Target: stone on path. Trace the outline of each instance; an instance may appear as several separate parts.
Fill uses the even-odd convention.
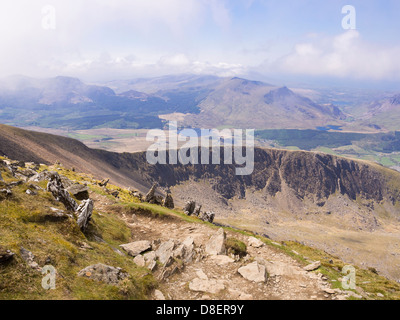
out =
[[[239,268],[238,272],[246,279],[250,281],[257,282],[265,282],[266,280],[266,270],[265,266],[260,264],[256,261],[246,266]]]
[[[220,228],[210,239],[206,244],[205,249],[205,253],[209,255],[222,255],[226,253],[225,243],[226,237],[226,235],[223,229],[224,228]]]
[[[127,244],[120,245],[128,254],[134,257],[150,249],[151,247],[151,242],[147,240],[141,240],[143,241],[138,241]]]

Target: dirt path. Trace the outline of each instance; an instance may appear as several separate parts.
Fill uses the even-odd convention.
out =
[[[328,293],[330,286],[327,279],[318,272],[308,272],[294,259],[274,248],[264,245],[258,248],[248,245],[251,237],[230,231],[226,231],[226,236],[235,238],[247,244],[247,256],[237,261],[225,255],[216,256],[204,254],[204,249],[210,238],[217,233],[218,228],[211,228],[205,225],[189,223],[178,218],[156,218],[142,215],[122,214],[121,218],[125,221],[132,231],[133,237],[132,242],[146,240],[162,243],[173,239],[176,243],[181,243],[188,238],[192,238],[195,250],[201,253],[192,261],[184,265],[179,271],[160,281],[160,285],[158,289],[166,299],[181,300],[241,300],[322,300],[343,299],[344,297],[341,292]],[[255,261],[265,267],[268,274],[266,281],[257,283],[246,279],[238,273],[238,269]],[[111,199],[97,195],[93,195],[96,207],[101,211],[106,211]],[[156,277],[160,278],[163,270],[163,266],[158,266],[153,272]],[[192,290],[196,281],[202,284],[204,288]]]

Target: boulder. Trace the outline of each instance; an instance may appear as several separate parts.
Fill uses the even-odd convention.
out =
[[[262,241],[254,237],[250,237],[248,241],[248,245],[253,247],[255,248],[259,248],[263,246],[265,244]]]
[[[183,241],[184,250],[184,254],[183,259],[184,263],[188,263],[192,262],[194,254],[194,239],[190,236]]]
[[[238,269],[239,274],[240,274],[246,279],[250,281],[257,282],[265,282],[266,280],[266,270],[265,266],[260,264],[256,261],[252,263]]]
[[[205,249],[205,253],[209,255],[222,255],[226,253],[225,242],[226,238],[226,234],[222,228],[220,228],[209,240],[206,244]]]
[[[91,265],[80,271],[79,270],[78,276],[87,278],[98,281],[104,282],[111,285],[116,285],[122,280],[128,277],[128,273],[123,272],[121,268],[117,268],[99,263],[100,264]]]
[[[94,205],[92,199],[87,199],[89,200],[83,200],[79,206],[76,211],[76,213],[78,216],[77,223],[80,228],[83,232],[86,231],[87,228],[91,219]]]
[[[78,205],[75,200],[71,197],[69,193],[64,187],[61,181],[61,179],[58,173],[56,172],[51,172],[50,175],[50,180],[47,186],[47,191],[49,191],[52,193],[56,200],[62,202],[68,211],[72,211],[74,212],[78,209]]]
[[[153,203],[154,203],[156,199],[155,194],[157,186],[157,184],[153,184],[153,185],[149,191],[146,195],[144,199],[144,202]]]
[[[67,191],[71,193],[76,199],[81,200],[85,200],[89,199],[89,189],[87,186],[79,184],[74,184],[67,188]]]
[[[143,256],[139,254],[139,255],[136,256],[133,260],[133,262],[137,265],[141,267],[144,267],[146,263],[145,264],[145,260]]]
[[[188,201],[185,206],[184,209],[184,213],[189,216],[190,216],[194,213],[196,205],[196,202],[194,201]]]
[[[203,212],[200,217],[200,219],[206,222],[213,223],[213,222],[215,218],[215,213],[213,212]]]
[[[194,211],[193,215],[197,217],[200,217],[201,213],[201,211],[202,205],[199,205],[198,207],[197,205]]]
[[[173,256],[173,254],[175,246],[175,242],[172,240],[167,240],[169,241],[162,242],[160,246],[156,251],[156,255],[160,262],[164,265],[168,264]]]
[[[317,262],[314,262],[310,264],[303,268],[306,271],[313,271],[317,269],[321,266],[321,262],[319,261],[315,261]]]
[[[163,201],[163,206],[170,209],[174,209],[174,201],[172,196],[170,192],[167,192],[165,199]]]
[[[156,255],[154,251],[149,251],[151,252],[148,252],[143,255],[145,262],[145,266],[152,271],[154,270],[157,264],[156,263]]]
[[[141,240],[143,241],[138,241],[127,244],[120,245],[120,247],[124,249],[129,255],[135,257],[140,254],[150,249],[151,247],[151,242],[147,240]]]

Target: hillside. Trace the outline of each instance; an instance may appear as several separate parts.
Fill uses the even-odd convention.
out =
[[[0,161],[1,185],[9,190],[6,194],[1,191],[0,212],[0,299],[56,299],[65,300],[86,299],[115,300],[136,299],[177,300],[184,299],[203,300],[220,299],[237,300],[292,299],[315,300],[372,299],[399,299],[400,286],[377,275],[374,270],[357,269],[357,285],[354,290],[342,290],[340,277],[345,264],[336,257],[294,242],[278,243],[251,233],[227,228],[223,229],[184,214],[180,211],[140,202],[130,191],[110,185],[102,188],[92,176],[67,169],[60,164],[50,166],[18,162],[3,158]],[[61,178],[63,187],[83,185],[89,190],[89,196],[94,205],[94,210],[86,229],[79,228],[76,220],[77,212],[71,212],[46,189],[46,185],[58,174]],[[53,286],[44,275],[49,267],[55,269]],[[118,196],[110,195],[111,191],[118,191]],[[74,201],[84,203],[73,196]]]
[[[26,131],[6,126],[0,126],[0,151],[10,158],[49,164],[59,161],[67,168],[93,174],[97,179],[110,178],[112,183],[126,188],[131,187],[145,193],[153,183],[159,183],[160,195],[169,187],[177,205],[182,207],[190,199],[203,206],[204,210],[216,212],[216,222],[268,235],[275,239],[300,241],[332,253],[349,262],[357,264],[363,263],[378,270],[386,276],[396,280],[400,278],[398,267],[400,248],[392,244],[398,242],[399,220],[399,173],[370,162],[351,160],[330,155],[308,152],[262,149],[255,149],[255,170],[250,176],[235,176],[235,165],[198,165],[194,166],[148,165],[145,153],[122,154],[90,149],[75,140],[46,134]]]

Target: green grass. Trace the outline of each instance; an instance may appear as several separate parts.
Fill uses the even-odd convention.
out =
[[[244,257],[247,253],[247,247],[245,243],[235,238],[227,238],[225,243],[226,247],[228,253],[232,253],[235,255],[239,255],[240,257]]]
[[[93,211],[93,219],[87,232],[83,234],[77,225],[75,219],[57,222],[46,221],[45,216],[50,211],[49,207],[64,209],[60,203],[54,200],[51,194],[41,190],[36,197],[25,194],[26,185],[13,188],[13,198],[0,202],[0,246],[15,252],[14,258],[8,265],[0,265],[0,299],[89,299],[146,299],[150,291],[158,284],[147,269],[136,266],[132,261],[132,257],[119,255],[115,250],[119,245],[131,241],[131,231],[122,220],[110,213]],[[78,272],[87,266],[98,263],[102,263],[121,268],[131,276],[117,286],[113,286],[76,276]],[[41,285],[43,274],[29,267],[22,259],[20,253],[21,246],[35,254],[35,261],[42,267],[46,264],[46,260],[51,260],[50,264],[57,269],[56,290],[44,290]],[[94,250],[82,250],[80,247],[83,242],[87,243]],[[9,178],[6,172],[2,172],[3,177]],[[104,241],[98,242],[99,237]]]

